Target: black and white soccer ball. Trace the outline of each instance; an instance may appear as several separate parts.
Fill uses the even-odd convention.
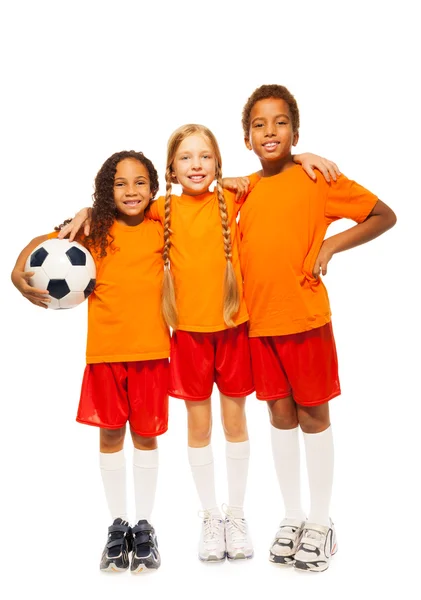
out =
[[[42,289],[47,289],[51,300],[47,305],[52,309],[65,309],[72,308],[82,303],[93,291],[96,281],[96,269],[94,261],[89,251],[77,242],[70,242],[65,239],[50,239],[43,242],[32,251],[25,264],[25,271],[33,271],[34,275],[30,279],[31,286]]]

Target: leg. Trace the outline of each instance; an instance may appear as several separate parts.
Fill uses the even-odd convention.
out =
[[[196,488],[204,511],[208,511],[217,516],[220,516],[220,512],[217,507],[214,476],[214,465],[211,444],[212,417],[211,414],[211,401],[209,397],[206,401],[185,401],[188,420],[188,452],[189,460]]]
[[[131,540],[129,524],[127,520],[126,495],[126,468],[123,447],[125,435],[125,427],[118,429],[100,429],[100,461],[101,473],[106,497],[113,523],[108,529],[108,538],[101,559],[100,569],[104,571],[115,572],[128,570],[129,562],[129,554],[131,547]]]
[[[103,484],[108,505],[111,515],[113,521],[118,518],[123,520],[127,520],[126,494],[126,467],[123,447],[125,435],[125,427],[117,429],[100,429],[100,465]]]
[[[270,550],[270,560],[275,563],[283,565],[290,565],[294,563],[294,558],[298,545],[305,519],[305,515],[302,507],[301,500],[300,456],[298,420],[296,404],[291,396],[267,402],[272,427],[271,431],[272,447],[275,467],[284,503],[285,515],[276,534]]]
[[[272,400],[267,403],[272,427],[271,432],[273,457],[279,484],[283,498],[285,511],[285,518],[292,519],[304,520],[305,516],[301,502],[300,457],[300,453],[298,433],[298,423],[297,406],[292,397],[288,396],[277,400]]]
[[[144,437],[139,435],[131,429],[131,436],[134,444],[133,459],[133,467],[134,485],[136,516],[135,520],[136,524],[140,520],[150,521],[154,503],[157,483],[158,469],[158,450],[156,437]]]
[[[245,398],[235,398],[229,397],[220,393],[222,423],[226,439],[226,455],[228,480],[229,506],[230,512],[241,519],[244,515],[243,508],[247,479],[249,462],[250,448],[248,437],[245,408]]]
[[[225,547],[224,522],[216,501],[213,455],[210,443],[212,426],[211,407],[211,399],[201,401],[185,401],[188,415],[188,455],[193,477],[203,510],[203,517],[201,533],[199,543],[199,559],[208,562],[218,562],[225,559]]]
[[[311,504],[310,509],[309,520],[305,525],[298,549],[295,556],[295,569],[310,571],[323,571],[328,568],[330,559],[337,551],[336,535],[334,527],[329,515],[329,511],[333,478],[333,442],[329,416],[329,407],[327,402],[318,406],[298,406],[298,413],[299,421],[303,432],[306,455]]]
[[[155,530],[150,521],[155,499],[158,474],[158,451],[157,436],[166,432],[168,425],[168,378],[169,366],[167,358],[129,363],[128,368],[128,395],[130,406],[130,431],[134,447],[133,454],[133,470],[136,518],[132,533],[133,550],[130,568],[133,575],[159,569],[161,562]]]
[[[329,511],[333,480],[334,454],[332,433],[330,425],[329,412],[329,406],[327,402],[317,406],[298,406],[298,419],[303,432],[306,454],[311,503],[309,522],[330,527]]]
[[[220,393],[222,422],[226,439],[226,454],[229,500],[228,507],[225,508],[225,534],[227,555],[229,559],[244,559],[253,557],[253,546],[244,514],[243,506],[248,473],[250,449],[245,412],[245,397],[233,398]]]

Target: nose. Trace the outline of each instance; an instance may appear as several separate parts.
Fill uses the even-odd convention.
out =
[[[132,185],[128,185],[126,189],[126,196],[130,197],[131,196],[135,196],[137,195],[137,191],[136,187]]]
[[[271,124],[267,124],[265,128],[265,137],[272,137],[276,135],[276,133],[273,125]]]
[[[201,164],[200,159],[198,156],[194,156],[192,157],[191,168],[194,170],[201,170]]]

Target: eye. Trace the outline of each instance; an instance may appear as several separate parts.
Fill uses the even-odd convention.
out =
[[[145,181],[138,181],[137,184],[138,185],[142,186],[147,184],[146,183]]]
[[[114,184],[116,188],[117,187],[121,187],[125,184],[121,182],[118,182]]]
[[[287,125],[287,122],[283,121],[278,121],[277,124],[280,125]]]
[[[263,127],[263,123],[258,123],[254,124],[255,129],[256,128],[260,128]]]

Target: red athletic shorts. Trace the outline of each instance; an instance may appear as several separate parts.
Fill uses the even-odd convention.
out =
[[[241,397],[251,394],[254,390],[251,367],[251,362],[247,322],[236,327],[216,332],[197,333],[179,330],[173,333],[171,343],[170,376],[169,395],[186,400],[205,400],[211,396],[214,382],[216,383],[220,392],[229,397]]]
[[[294,334],[279,336],[270,336],[250,338],[250,345],[254,380],[256,389],[256,397],[261,400],[273,400],[282,398],[292,395],[297,404],[310,406],[324,403],[341,393],[338,372],[338,362],[331,322],[319,328]]]
[[[128,362],[105,363],[89,364],[85,368],[78,411],[76,419],[78,422],[96,426],[107,429],[117,429],[122,428],[128,420],[132,430],[139,435],[145,437],[154,437],[164,433],[168,427],[168,384],[169,366],[168,359],[163,359]]]

